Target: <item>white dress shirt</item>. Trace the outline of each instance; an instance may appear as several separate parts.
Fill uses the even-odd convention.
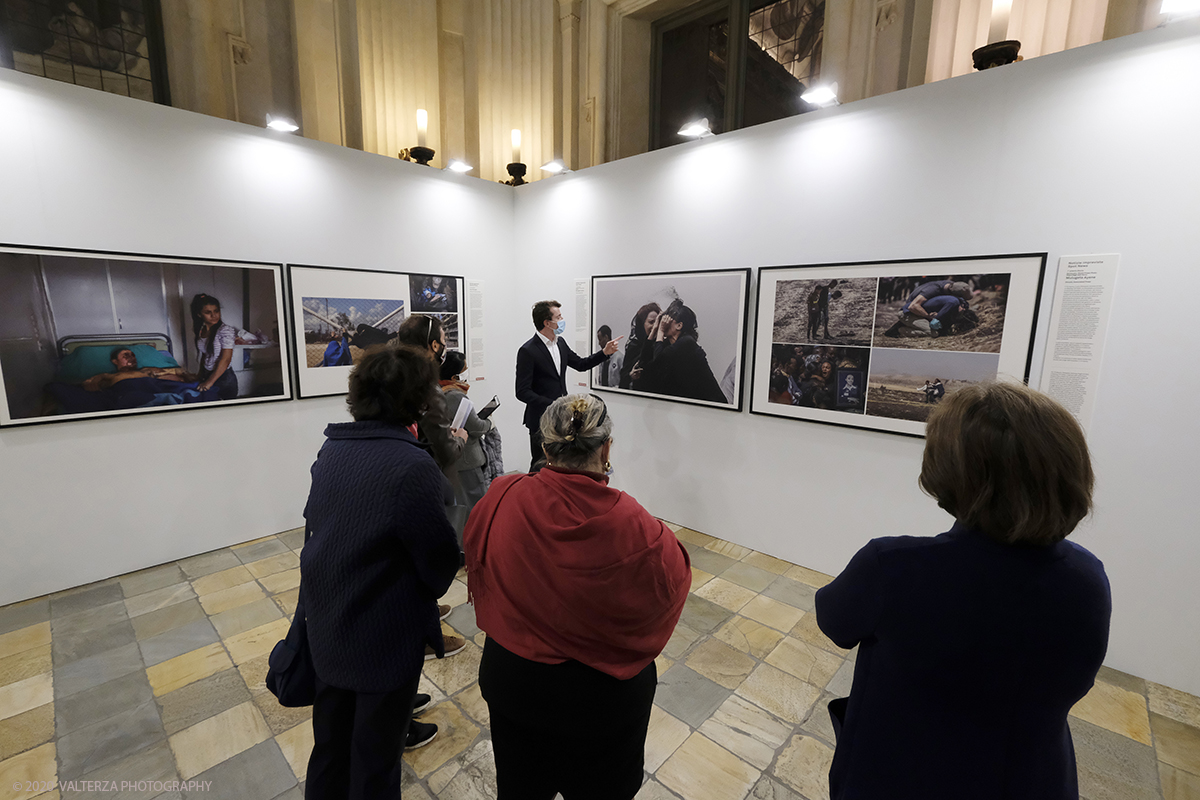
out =
[[[551,340],[540,330],[536,332],[548,349],[556,369],[556,374],[562,376],[562,369],[560,353],[559,349],[557,345],[557,340]]]

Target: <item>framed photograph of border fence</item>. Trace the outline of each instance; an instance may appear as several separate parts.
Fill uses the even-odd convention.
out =
[[[346,394],[350,369],[371,349],[394,341],[400,324],[410,315],[418,314],[440,319],[445,329],[449,349],[464,349],[462,328],[464,294],[462,277],[288,264],[289,302],[288,318],[293,332],[295,370],[299,398]]]
[[[759,270],[750,412],[922,437],[928,415],[943,398],[966,385],[1003,376],[1027,381],[1047,253],[766,267]]]
[[[291,379],[281,335],[284,309],[282,265],[278,264],[0,244],[0,426],[12,426],[247,404],[291,399]]]
[[[616,355],[592,371],[589,384],[593,389],[741,411],[746,327],[748,311],[750,268],[602,276],[592,277],[591,353],[609,339],[622,338]]]

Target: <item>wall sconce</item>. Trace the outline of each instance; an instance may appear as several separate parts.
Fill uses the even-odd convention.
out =
[[[1021,45],[1020,41],[1007,39],[1011,11],[1012,0],[992,0],[988,39],[988,44],[973,51],[972,55],[974,67],[980,71],[1020,61],[1019,50]]]
[[[690,122],[684,126],[678,131],[678,135],[688,138],[700,139],[710,137],[715,135],[711,129],[708,118],[703,118],[697,121]]]
[[[299,127],[292,118],[285,117],[268,114],[266,117],[266,127],[272,130],[283,132],[292,132],[297,131]]]
[[[563,174],[571,172],[573,170],[568,169],[562,161],[555,159],[542,165],[541,169],[552,174]]]
[[[805,102],[822,108],[840,105],[837,96],[837,92],[838,84],[835,82],[831,84],[815,87],[807,91],[801,95],[801,99]]]
[[[501,182],[507,185],[516,186],[523,185],[527,182],[523,179],[527,172],[527,168],[525,164],[521,162],[521,131],[518,129],[512,129],[511,133],[512,153],[512,162],[508,164],[506,168],[511,179]]]
[[[474,167],[459,160],[453,159],[446,165],[445,169],[459,173],[465,173],[471,171]]]
[[[428,112],[424,109],[418,109],[416,113],[418,144],[408,149],[400,156],[403,160],[406,153],[409,158],[419,164],[427,166],[435,155],[435,150],[426,146],[428,119]]]

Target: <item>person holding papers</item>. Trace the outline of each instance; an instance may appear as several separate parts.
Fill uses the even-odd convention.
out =
[[[457,472],[458,481],[454,482],[455,500],[455,512],[449,515],[458,536],[461,548],[463,529],[470,511],[486,491],[483,467],[488,463],[481,443],[482,437],[494,427],[491,419],[480,419],[467,395],[470,386],[459,379],[465,368],[466,360],[462,352],[450,350],[440,369],[440,385],[444,394],[447,412],[453,429],[461,429],[467,433],[467,439],[461,454],[449,467]]]

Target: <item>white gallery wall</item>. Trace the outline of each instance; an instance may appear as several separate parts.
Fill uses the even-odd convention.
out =
[[[496,298],[510,291],[513,197],[511,188],[416,165],[0,69],[0,243],[417,272],[452,273],[483,280]],[[301,526],[311,467],[328,422],[349,420],[342,397],[335,397],[0,429],[0,605]],[[492,350],[489,365],[493,376],[506,367],[508,359]],[[492,380],[474,389],[486,393]]]
[[[1198,484],[1200,370],[1194,368],[1197,334],[1194,293],[1200,281],[1196,232],[1200,217],[1200,24],[1161,29],[690,143],[534,184],[517,192],[516,269],[527,294],[571,297],[575,279],[600,274],[1049,251],[1049,264],[1033,373],[1036,386],[1058,256],[1091,253],[1120,253],[1120,273],[1090,439],[1098,475],[1095,515],[1074,536],[1104,561],[1113,585],[1114,611],[1109,665],[1197,694],[1200,690],[1200,528],[1190,504]],[[918,439],[609,394],[615,426],[614,479],[654,513],[711,534],[835,575],[868,538],[884,535],[927,535],[946,530],[952,521],[916,486],[923,443]]]

